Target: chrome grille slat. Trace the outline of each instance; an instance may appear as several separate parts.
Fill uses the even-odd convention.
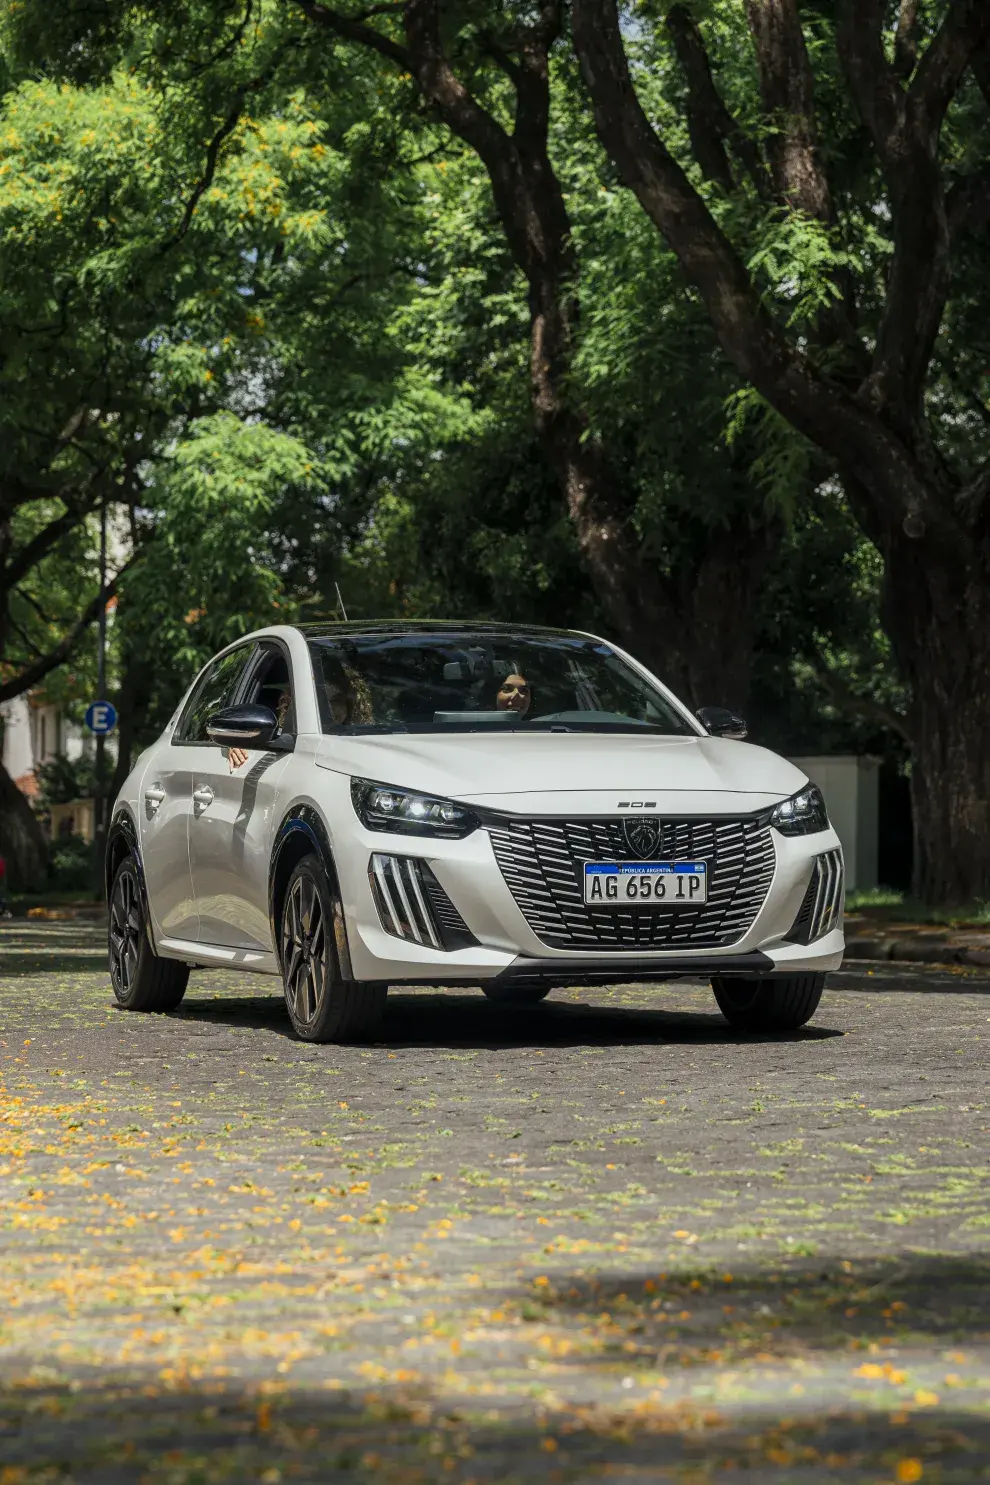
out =
[[[406,887],[404,867],[405,863],[401,858],[392,858],[389,864],[391,877],[404,911],[405,922],[408,927],[409,934],[416,943],[423,943],[423,934],[412,908]]]
[[[837,922],[841,906],[842,878],[841,856],[839,851],[835,850],[823,854],[818,858],[819,866],[824,882],[820,898],[820,907],[816,906],[816,912],[813,925],[815,929],[814,937],[820,937],[832,930]]]
[[[775,854],[770,829],[755,819],[660,820],[660,843],[653,854],[655,859],[705,860],[708,864],[708,902],[699,906],[676,909],[611,910],[588,907],[583,902],[583,862],[636,859],[625,842],[621,819],[509,821],[488,827],[496,859],[510,892],[533,931],[549,947],[566,949],[645,950],[730,947],[746,934],[765,900],[773,877]]]
[[[406,863],[406,871],[412,895],[415,900],[423,931],[432,947],[439,948],[440,944],[430,913],[426,905],[421,888],[419,872],[416,865],[411,861]]]
[[[400,929],[401,920],[391,894],[384,869],[390,864],[390,858],[375,854],[371,861],[373,880],[379,890],[379,911],[386,930],[396,936],[404,936]]]

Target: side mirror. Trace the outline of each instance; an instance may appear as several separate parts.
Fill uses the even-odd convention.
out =
[[[225,708],[213,714],[207,723],[206,732],[211,741],[220,745],[266,748],[270,745],[278,729],[278,720],[275,713],[267,706],[251,704]]]
[[[745,740],[748,735],[748,727],[744,719],[726,708],[708,706],[699,708],[696,715],[711,735],[733,740]]]

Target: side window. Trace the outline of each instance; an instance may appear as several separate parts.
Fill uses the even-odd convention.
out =
[[[209,718],[218,710],[230,703],[249,659],[254,652],[254,646],[248,645],[228,653],[212,663],[201,678],[193,693],[173,734],[173,742],[180,743],[208,742],[206,727]]]
[[[275,712],[282,732],[294,734],[296,730],[294,697],[288,657],[279,645],[265,645],[259,656],[246,690],[244,701],[263,705]]]

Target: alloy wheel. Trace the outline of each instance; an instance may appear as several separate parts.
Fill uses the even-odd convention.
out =
[[[111,978],[118,996],[125,997],[131,989],[137,972],[142,928],[142,916],[136,881],[130,871],[122,871],[116,880],[111,904],[108,935]]]
[[[322,902],[314,878],[302,873],[292,882],[283,917],[282,952],[286,1000],[291,1017],[298,1024],[304,1026],[314,1021],[321,1008],[326,992],[328,980],[326,925]]]

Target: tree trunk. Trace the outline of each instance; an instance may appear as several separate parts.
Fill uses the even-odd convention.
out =
[[[710,526],[699,517],[691,522],[697,556],[668,577],[640,537],[632,520],[631,499],[623,490],[607,450],[590,430],[581,406],[575,406],[572,369],[577,313],[573,290],[576,271],[564,242],[552,264],[531,274],[529,301],[531,317],[530,381],[535,423],[549,463],[562,490],[593,590],[607,622],[621,644],[655,672],[682,699],[692,705],[721,704],[745,709],[750,694],[757,604],[761,584],[780,533],[775,521],[759,522],[743,511],[722,526]]]
[[[513,117],[509,128],[456,71],[447,48],[451,18],[439,0],[405,0],[402,9],[406,44],[368,24],[375,7],[360,17],[345,16],[316,0],[297,0],[311,20],[351,42],[369,47],[414,78],[427,105],[484,164],[511,257],[527,281],[530,316],[530,386],[535,422],[546,457],[560,487],[591,584],[607,622],[622,643],[664,678],[677,666],[675,657],[693,644],[692,625],[684,619],[675,584],[667,581],[659,563],[645,548],[632,518],[632,501],[609,450],[593,429],[574,377],[574,353],[579,337],[578,259],[564,191],[551,159],[550,55],[563,30],[563,9],[552,0],[539,0],[524,22],[479,35],[482,48],[508,81],[505,101]],[[743,667],[736,658],[716,666],[709,683],[735,691]],[[728,636],[706,635],[703,646],[713,663]],[[719,116],[714,125],[737,140],[733,120]],[[728,630],[745,626],[745,616],[733,612]],[[691,47],[691,23],[682,32]]]
[[[990,545],[973,543],[968,551],[959,550],[955,562],[934,561],[924,539],[913,540],[895,529],[885,547],[884,620],[900,666],[914,693],[911,715],[912,757],[911,789],[915,840],[913,894],[924,903],[959,904],[990,898],[990,580]]]
[[[756,525],[745,511],[721,528],[712,529],[683,601],[682,614],[690,624],[690,643],[686,650],[686,672],[682,697],[695,708],[706,705],[724,706],[745,715],[749,707],[761,588],[783,532],[782,523],[768,520]]]
[[[41,891],[46,886],[48,877],[48,848],[38,820],[25,797],[17,787],[6,768],[0,762],[0,851],[6,859],[8,889],[12,891]]]
[[[576,305],[570,297],[572,285],[563,281],[559,265],[532,276],[529,299],[531,319],[530,383],[536,428],[550,466],[561,489],[593,589],[608,622],[622,643],[655,668],[669,654],[669,635],[674,632],[676,613],[665,592],[658,563],[647,556],[630,518],[607,454],[568,394],[568,379],[571,373]]]

